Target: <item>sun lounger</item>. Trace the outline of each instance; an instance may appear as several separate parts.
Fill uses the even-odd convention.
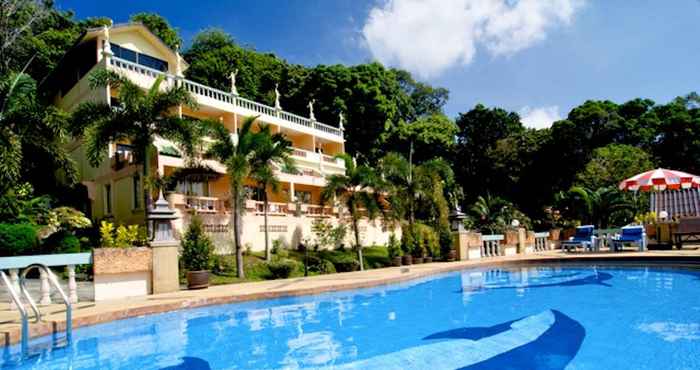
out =
[[[616,251],[621,250],[624,244],[636,244],[640,252],[646,250],[647,244],[647,238],[644,226],[640,225],[636,225],[634,226],[626,226],[621,229],[621,234],[613,238],[612,243],[612,251]]]
[[[585,250],[591,250],[589,251],[598,250],[597,245],[596,238],[594,234],[594,225],[584,225],[576,228],[575,235],[568,240],[561,243],[562,247],[565,251],[569,251],[576,248],[580,246]]]
[[[673,238],[677,247],[677,248],[681,249],[684,242],[695,241],[700,241],[700,217],[689,217],[687,218],[681,218],[678,225],[677,229],[673,233]]]

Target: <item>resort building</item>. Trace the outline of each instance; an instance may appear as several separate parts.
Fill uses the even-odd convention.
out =
[[[195,111],[181,106],[176,113],[186,116],[219,120],[234,136],[245,117],[258,116],[257,124],[269,125],[273,132],[283,133],[293,144],[293,158],[299,171],[296,175],[277,170],[277,176],[281,183],[281,191],[274,193],[268,190],[270,241],[279,240],[290,247],[313,238],[312,227],[314,220],[324,219],[334,225],[344,221],[342,208],[332,204],[322,205],[320,194],[328,175],[345,173],[344,163],[333,156],[344,152],[344,130],[341,117],[338,127],[318,122],[313,115],[313,101],[309,105],[309,118],[283,111],[277,94],[276,106],[270,106],[246,99],[238,94],[235,84],[235,71],[232,71],[230,91],[224,91],[184,79],[184,73],[188,65],[178,52],[169,48],[143,25],[132,23],[88,30],[66,55],[53,74],[56,106],[68,111],[74,110],[80,103],[87,101],[111,102],[116,94],[112,88],[90,89],[88,76],[94,69],[105,68],[121,74],[145,89],[150,88],[158,76],[163,76],[163,87],[182,83],[200,106]],[[79,168],[80,179],[87,189],[90,215],[95,220],[110,219],[117,223],[129,224],[142,222],[144,205],[140,195],[145,182],[140,177],[140,167],[133,163],[132,148],[127,141],[110,143],[108,158],[95,169],[87,162],[84,145],[77,140],[70,148]],[[170,206],[177,210],[178,219],[172,226],[181,233],[194,213],[201,216],[207,230],[222,249],[232,246],[230,227],[229,184],[224,165],[207,159],[204,163],[215,171],[205,179],[177,183],[177,187],[166,194]],[[255,249],[264,248],[263,205],[260,192],[252,181],[248,185],[242,237],[243,244]],[[156,139],[157,154],[151,158],[151,168],[161,176],[167,176],[185,164],[176,145],[164,139]],[[372,221],[362,220],[360,228],[363,245],[386,243],[390,232],[380,220]],[[352,243],[352,233],[348,232],[346,246]],[[223,253],[231,250],[219,249]]]

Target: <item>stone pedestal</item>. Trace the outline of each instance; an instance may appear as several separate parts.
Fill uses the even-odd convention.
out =
[[[453,247],[457,253],[457,260],[475,260],[481,258],[481,252],[482,242],[480,233],[465,231],[453,232]]]
[[[174,241],[170,243],[152,243],[151,246],[153,255],[152,276],[152,290],[153,294],[172,292],[180,290],[179,279],[178,252],[178,244]]]
[[[503,248],[505,256],[512,256],[520,253],[521,237],[520,233],[520,229],[509,229],[504,232],[504,239]]]
[[[152,287],[152,278],[151,273],[153,262],[153,254],[151,248],[145,247],[137,248],[99,248],[93,250],[93,258],[95,301],[99,301],[147,295],[151,293]]]

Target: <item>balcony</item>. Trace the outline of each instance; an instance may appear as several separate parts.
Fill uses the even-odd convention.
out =
[[[193,211],[197,213],[215,213],[224,212],[226,209],[225,204],[225,200],[217,197],[211,197],[188,195],[177,193],[173,193],[169,195],[169,199],[173,206],[183,208],[186,210]]]
[[[304,117],[249,100],[245,98],[170,74],[146,67],[120,58],[112,57],[109,61],[109,67],[127,77],[144,88],[150,87],[153,81],[160,76],[164,77],[163,85],[171,85],[179,82],[195,97],[200,104],[231,112],[241,112],[247,116],[259,115],[263,121],[277,124],[297,131],[308,132],[337,141],[343,141],[343,131],[338,128]]]

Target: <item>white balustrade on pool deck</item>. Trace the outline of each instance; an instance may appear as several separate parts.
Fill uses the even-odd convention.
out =
[[[482,257],[493,257],[505,255],[502,247],[500,242],[504,240],[504,235],[482,235]]]
[[[19,282],[20,270],[34,264],[42,264],[48,267],[53,267],[66,266],[66,270],[68,277],[68,297],[71,303],[78,303],[78,297],[75,270],[75,266],[92,263],[92,253],[71,253],[69,254],[35,255],[29,256],[0,257],[0,270],[9,270],[10,280],[16,291],[20,291]],[[52,304],[51,297],[50,286],[47,274],[40,269],[40,296],[39,304],[44,305]],[[11,309],[16,309],[15,303],[10,300],[10,305]]]

